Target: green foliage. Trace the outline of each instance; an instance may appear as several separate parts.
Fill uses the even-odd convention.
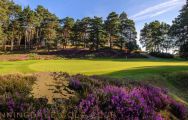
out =
[[[105,31],[103,26],[103,22],[102,18],[97,17],[93,17],[95,18],[91,19],[90,26],[90,49],[94,49],[97,50],[102,47],[103,47],[103,46],[105,42],[105,36],[106,38],[105,33]]]
[[[69,41],[72,35],[72,30],[74,26],[74,19],[72,18],[67,17],[65,18],[62,20],[61,19],[62,27],[60,29],[61,42],[62,42],[65,48],[66,48],[67,45],[69,45]]]
[[[124,13],[120,14],[119,19],[120,19],[119,32],[119,38],[115,43],[116,46],[120,47],[121,50],[126,48],[127,49],[131,50],[129,51],[136,50],[138,49],[138,46],[136,40],[137,37],[135,36],[137,35],[134,21],[127,18],[127,17],[126,13],[122,12]]]
[[[167,24],[162,22],[162,23],[158,21],[155,21],[148,24],[145,24],[144,28],[141,31],[141,36],[140,41],[144,48],[145,46],[146,48],[146,50],[150,52],[161,52],[166,51],[167,53],[169,49],[172,48],[173,43],[173,39],[170,37],[169,33],[170,29],[170,25]]]
[[[109,14],[106,21],[105,22],[105,26],[107,33],[108,31],[109,38],[108,43],[111,49],[113,47],[113,43],[116,39],[117,41],[117,35],[119,28],[120,22],[118,14],[114,12],[113,12]]]
[[[155,57],[164,58],[170,58],[170,59],[174,58],[174,55],[167,53],[153,52],[151,52],[150,55]]]
[[[171,28],[171,35],[175,37],[176,39],[176,46],[180,47],[179,48],[179,51],[182,57],[187,57],[188,49],[187,45],[188,46],[187,38],[188,40],[188,2],[187,0],[186,5],[184,5],[180,12],[180,14],[173,22],[173,24]]]
[[[1,22],[0,23],[0,38],[1,44],[6,51],[6,48],[11,46],[11,50],[18,49],[20,50],[24,45],[25,50],[30,50],[36,48],[36,50],[43,47],[47,47],[49,52],[49,48],[62,48],[60,47],[66,48],[71,46],[75,47],[79,47],[88,48],[91,50],[97,50],[107,46],[108,44],[110,48],[120,47],[121,49],[126,48],[122,44],[122,40],[125,44],[125,39],[130,42],[126,42],[126,46],[129,50],[137,49],[136,38],[135,26],[134,21],[128,19],[127,14],[123,12],[120,16],[114,12],[110,13],[106,20],[104,22],[103,18],[96,17],[92,18],[86,17],[81,20],[76,20],[76,23],[73,18],[67,17],[63,19],[60,19],[55,15],[48,11],[49,10],[40,5],[34,10],[33,10],[28,6],[22,10],[21,6],[15,4],[15,3],[8,0],[3,0],[0,4],[1,7],[0,12],[3,13],[0,17]],[[126,37],[131,35],[123,34],[122,33],[124,30],[130,28],[129,33],[135,36],[130,37]],[[127,21],[121,22],[120,19],[127,19]],[[120,25],[126,27],[121,27],[121,32],[120,29]],[[120,34],[122,35],[125,37],[120,37]],[[125,24],[129,26],[127,26],[120,24]]]

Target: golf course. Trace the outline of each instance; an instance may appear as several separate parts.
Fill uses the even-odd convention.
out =
[[[66,1],[26,0],[0,0],[0,120],[188,120],[188,0],[127,0],[115,1],[95,0],[91,1],[73,0]]]
[[[78,73],[88,75],[103,75],[111,77],[119,78],[123,78],[129,76],[135,77],[138,76],[144,76],[150,74],[158,74],[166,72],[166,73],[170,72],[183,71],[188,70],[188,65],[187,61],[174,60],[162,59],[151,60],[149,59],[127,59],[129,60],[123,59],[64,59],[60,60],[36,60],[14,61],[1,61],[0,64],[0,74],[17,73],[24,73],[45,72],[66,72],[70,74],[76,74]]]
[[[63,59],[58,60],[35,60],[13,61],[0,61],[0,74],[2,75],[19,73],[22,74],[32,74],[36,73],[40,74],[43,73],[62,72],[66,72],[71,75],[80,74],[91,76],[95,75],[109,78],[110,79],[115,79],[120,80],[125,83],[128,79],[132,81],[139,81],[155,85],[164,88],[168,89],[169,93],[176,99],[188,105],[188,97],[187,93],[186,84],[184,84],[186,80],[183,82],[184,78],[178,78],[181,77],[181,72],[185,72],[185,77],[188,70],[188,65],[187,61],[174,59],[159,59],[161,58],[155,59],[114,59],[110,58],[78,59]],[[41,83],[43,83],[44,79],[42,77]]]

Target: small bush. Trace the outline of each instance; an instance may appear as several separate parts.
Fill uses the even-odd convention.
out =
[[[127,57],[130,58],[146,58],[148,57],[144,55],[139,53],[130,53],[132,54],[128,54]]]
[[[75,90],[80,90],[81,88],[81,84],[79,80],[76,80],[72,79],[71,81],[70,79],[69,86],[69,87]]]
[[[33,53],[31,53],[28,55],[30,61],[31,60],[39,60],[40,58],[37,54]]]
[[[174,55],[167,53],[153,52],[151,52],[150,55],[155,57],[164,58],[174,58]]]
[[[34,76],[29,76],[17,75],[19,74],[15,75],[11,74],[13,75],[8,75],[0,76],[0,95],[6,94],[7,93],[14,94],[16,92],[21,93],[25,95],[28,95],[32,89],[32,85],[33,85],[36,79],[36,77]]]
[[[187,60],[188,56],[188,52],[182,52],[184,53],[180,53],[180,57],[182,58],[186,58]]]
[[[171,109],[170,109],[173,114],[178,118],[181,120],[186,120],[188,116],[187,117],[187,113],[188,115],[186,107],[184,105],[173,100],[172,100],[170,105]]]

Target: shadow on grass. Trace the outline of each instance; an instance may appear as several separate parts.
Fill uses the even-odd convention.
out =
[[[183,59],[164,59],[160,58],[156,59],[142,58],[132,58],[128,59],[122,58],[107,58],[103,57],[105,58],[63,58],[69,60],[69,59],[76,60],[81,60],[96,61],[102,61],[117,62],[162,62],[160,63],[165,62],[171,62],[169,63],[177,62],[175,63],[187,62],[187,60]]]
[[[105,76],[115,77],[120,78],[126,78],[128,76],[134,78],[136,78],[142,76],[144,77],[146,75],[157,74],[161,74],[181,71],[188,71],[188,66],[148,66],[146,67],[138,67],[131,69],[127,70],[123,70],[110,73],[106,74],[102,74]]]
[[[125,70],[114,72],[108,74],[104,74],[104,76],[109,76],[115,78],[121,78],[121,79],[126,81],[127,80],[122,78],[129,78],[130,80],[134,80],[160,87],[164,88],[168,90],[170,95],[177,100],[182,102],[186,104],[188,106],[188,66],[160,66],[154,67],[150,66],[152,67],[140,67],[130,70]]]

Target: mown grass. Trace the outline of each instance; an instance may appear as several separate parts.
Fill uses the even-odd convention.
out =
[[[87,75],[105,75],[117,78],[123,78],[129,76],[135,77],[135,78],[149,74],[178,71],[188,70],[188,64],[186,61],[170,60],[158,60],[138,59],[132,59],[128,60],[122,59],[93,59],[89,60],[73,59],[66,59],[62,60],[38,60],[18,61],[12,61],[0,62],[0,72],[1,74],[14,73],[20,72],[21,73],[42,72],[57,72],[61,71],[71,73],[69,74],[74,74],[81,73]]]
[[[188,80],[184,79],[184,81],[177,81],[176,78],[177,76],[172,77],[175,73],[184,71],[188,71],[188,62],[186,61],[171,59],[159,59],[155,60],[143,59],[127,59],[129,60],[123,59],[63,59],[61,60],[38,60],[16,61],[8,61],[0,62],[0,74],[17,73],[22,73],[45,72],[67,72],[71,74],[75,74],[79,73],[87,75],[99,75],[116,78],[128,78],[132,80],[135,80],[147,82],[151,84],[163,87],[169,90],[171,95],[178,100],[182,101],[188,105],[188,92],[187,94],[188,88],[179,83],[184,83],[188,81]]]

